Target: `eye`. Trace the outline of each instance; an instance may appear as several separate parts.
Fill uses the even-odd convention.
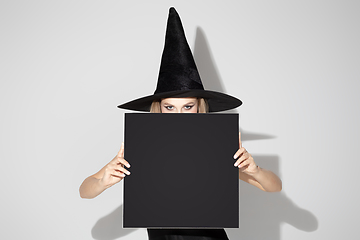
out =
[[[190,110],[194,105],[188,105],[184,107],[186,110]]]
[[[175,107],[172,106],[164,106],[167,110],[171,110]]]

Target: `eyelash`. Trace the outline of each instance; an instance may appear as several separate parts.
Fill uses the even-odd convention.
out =
[[[190,110],[194,105],[188,105],[184,107],[186,110]],[[173,108],[173,106],[166,106],[164,107],[168,110],[172,110]]]

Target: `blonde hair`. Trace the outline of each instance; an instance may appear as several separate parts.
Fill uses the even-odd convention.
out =
[[[209,111],[209,109],[207,101],[203,98],[197,98],[198,104],[198,113],[208,113]],[[161,109],[160,102],[161,104],[161,99],[157,100],[154,100],[151,105],[150,110],[151,113],[161,113]]]

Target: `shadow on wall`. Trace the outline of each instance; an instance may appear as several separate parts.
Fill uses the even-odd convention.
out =
[[[240,229],[225,229],[230,240],[239,240],[264,239],[281,240],[280,227],[282,223],[287,223],[300,230],[308,232],[315,231],[318,227],[318,222],[315,216],[310,212],[297,206],[282,192],[276,193],[270,193],[264,192],[251,185],[244,182],[240,181]],[[258,165],[273,172],[279,176],[279,157],[275,155],[259,155],[253,154],[254,159]]]
[[[219,73],[215,64],[209,47],[203,31],[200,27],[197,27],[196,34],[194,52],[194,57],[201,79],[205,89],[208,90],[212,90],[224,93],[228,93],[227,92],[224,87],[224,85]],[[233,109],[223,112],[225,113],[237,113],[237,109]]]
[[[310,212],[296,206],[283,192],[279,193],[270,193],[264,192],[246,183],[240,181],[240,229],[227,229],[227,233],[230,239],[280,239],[280,225],[285,222],[303,231],[315,231],[318,227],[318,222],[315,216]],[[206,89],[218,91],[226,93],[222,79],[221,79],[211,53],[208,42],[202,29],[198,27],[196,32],[196,36],[194,52],[194,57],[203,82]],[[252,154],[258,165],[270,170],[280,176],[279,171],[279,156],[261,156]],[[241,130],[243,141],[271,139],[276,137],[265,134],[257,134]],[[234,109],[228,112],[236,112]]]
[[[121,205],[108,215],[103,217],[97,221],[91,232],[92,236],[94,239],[105,240],[112,240],[123,237],[131,233],[137,229],[123,229],[122,226],[123,219],[122,218],[122,205]]]
[[[239,239],[266,239],[281,240],[280,227],[282,223],[287,223],[300,230],[308,232],[315,231],[318,227],[318,222],[315,216],[310,212],[295,205],[283,192],[277,193],[270,193],[264,192],[251,185],[240,181],[240,229],[226,229],[229,239],[234,240]],[[214,62],[206,39],[203,30],[198,27],[195,42],[194,57],[200,73],[205,89],[218,91],[226,93]],[[118,226],[122,226],[122,204],[108,215],[98,220],[92,230],[92,235],[94,239],[103,240],[113,240],[126,236],[137,229],[124,229]],[[272,171],[279,176],[279,157],[276,155],[259,155],[253,154],[253,156],[259,166]],[[259,140],[276,138],[274,136],[258,133],[253,133],[242,130],[242,141]],[[226,112],[236,113],[236,110],[231,110]]]

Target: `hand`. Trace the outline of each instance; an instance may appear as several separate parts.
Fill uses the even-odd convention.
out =
[[[242,147],[241,137],[241,133],[239,131],[239,150],[235,153],[234,158],[238,160],[234,163],[234,166],[239,168],[239,171],[252,175],[258,172],[260,170],[259,169],[250,153],[248,153],[246,149]]]
[[[104,172],[101,179],[100,178],[100,183],[106,188],[110,187],[115,184],[121,181],[126,175],[130,175],[130,172],[126,169],[124,168],[124,164],[129,169],[130,165],[124,158],[124,143],[122,143],[121,148],[117,155],[103,168]]]

